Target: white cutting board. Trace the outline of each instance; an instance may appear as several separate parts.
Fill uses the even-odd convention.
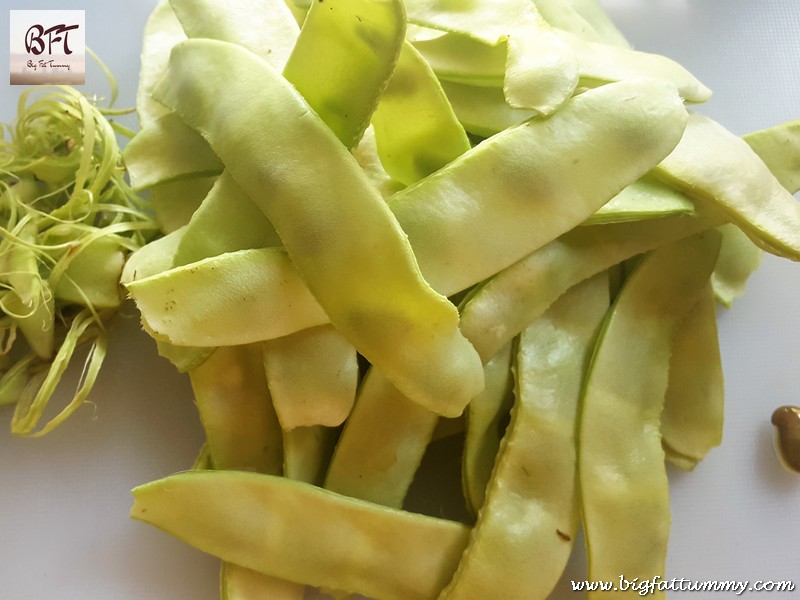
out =
[[[95,404],[82,408],[70,421],[41,440],[12,439],[8,432],[9,408],[0,409],[0,599],[16,600],[212,600],[218,598],[217,561],[154,529],[129,520],[130,487],[189,467],[202,439],[187,380],[156,356],[154,343],[139,331],[135,310],[128,305],[113,327],[110,353],[92,397]],[[729,311],[720,311],[719,328],[726,378],[727,400],[724,444],[692,473],[671,472],[673,525],[667,577],[694,580],[794,580],[798,590],[769,597],[800,597],[800,476],[792,476],[780,468],[772,451],[769,417],[775,406],[800,403],[800,265],[768,256],[750,283],[748,293]],[[716,92],[712,100],[700,109],[739,135],[800,116],[800,2],[789,0],[604,0],[604,4],[637,49],[663,53],[681,62]],[[87,43],[107,62],[120,81],[120,106],[132,106],[137,78],[141,30],[155,0],[108,1],[28,0],[24,8],[86,9]],[[11,119],[20,88],[8,85],[7,67],[0,68],[0,120]],[[0,16],[0,49],[8,48],[8,8],[23,8],[4,0]],[[570,598],[568,578],[582,578],[582,560],[575,560],[555,597]],[[87,64],[91,76],[85,89],[105,95],[104,80]],[[722,593],[705,597],[733,597]]]

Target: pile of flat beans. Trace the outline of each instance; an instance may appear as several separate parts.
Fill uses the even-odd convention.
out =
[[[308,585],[344,598],[355,592],[381,600],[546,598],[560,578],[582,525],[591,580],[663,577],[669,529],[667,461],[691,470],[721,439],[723,390],[714,303],[732,304],[764,250],[797,261],[800,252],[800,121],[739,137],[685,105],[705,101],[711,92],[682,67],[666,57],[634,51],[594,0],[489,0],[477,3],[424,0],[318,0],[306,5],[273,0],[161,0],[146,25],[137,107],[142,127],[123,155],[134,189],[148,190],[165,235],[132,255],[122,277],[161,353],[189,375],[207,441],[193,469],[135,488],[132,515],[222,559],[222,598],[302,598]],[[467,516],[462,522],[403,510],[408,491],[432,439],[463,435],[461,477]]]

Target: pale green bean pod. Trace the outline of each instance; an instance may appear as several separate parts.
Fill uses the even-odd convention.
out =
[[[505,429],[505,421],[508,417],[513,401],[513,387],[512,358],[514,345],[511,341],[484,365],[484,375],[486,383],[485,389],[471,401],[466,412],[466,424],[462,465],[462,487],[468,508],[475,515],[483,505],[486,491]]]
[[[490,358],[537,317],[561,294],[580,281],[636,255],[714,227],[725,220],[721,216],[698,216],[696,217],[669,217],[661,219],[584,227],[572,231],[529,255],[484,283],[466,300],[462,310],[462,329],[485,360]]]
[[[156,526],[223,560],[288,580],[368,595],[383,600],[433,600],[448,581],[467,543],[469,529],[462,524],[391,509],[349,498],[306,484],[273,476],[236,472],[195,471],[172,476],[135,488],[131,517]]]
[[[700,298],[678,325],[672,339],[672,347],[669,365],[669,383],[666,391],[661,421],[662,443],[670,461],[681,468],[690,469],[706,457],[709,451],[722,443],[724,403],[724,382],[716,319],[716,309],[713,290],[709,285],[702,293]]]
[[[470,143],[462,126],[458,123],[447,98],[430,67],[410,43],[406,42],[403,46],[391,79],[372,118],[378,153],[385,169],[394,179],[406,185],[413,184],[443,167],[470,149]]]
[[[209,0],[168,0],[187,37],[192,38],[206,38],[235,43],[249,50],[266,61],[279,70],[284,68],[293,50],[299,34],[297,23],[289,8],[283,0],[260,0],[256,2],[249,0],[226,0],[225,4]]]
[[[266,64],[238,46],[210,40],[187,40],[172,51],[169,77],[158,87],[157,96],[203,133],[238,183],[269,217],[298,269],[332,321],[354,346],[416,401],[451,415],[460,413],[468,401],[483,385],[479,360],[459,331],[456,309],[429,287],[419,272],[407,240],[391,213],[351,156],[285,80]],[[272,123],[267,135],[250,127],[254,119],[268,120]],[[302,150],[307,144],[315,148],[315,162],[309,165]],[[216,84],[224,80],[230,83],[224,91]],[[346,268],[358,261],[359,269]],[[252,90],[260,90],[254,100]]]
[[[800,203],[783,186],[771,172],[769,167],[747,143],[707,117],[692,112],[685,134],[679,145],[655,170],[655,174],[683,190],[691,196],[710,202],[723,211],[757,244],[769,252],[794,260],[800,260]],[[706,167],[708,156],[713,156],[714,168]]]
[[[614,580],[623,575],[628,581],[664,577],[670,517],[668,484],[661,441],[660,420],[668,379],[671,342],[677,324],[706,290],[720,244],[720,235],[714,230],[659,248],[643,258],[626,281],[604,323],[588,372],[583,394],[578,446],[582,515],[587,547],[590,580]],[[609,593],[589,592],[589,598],[621,598],[638,596],[638,590],[628,589]],[[653,597],[664,598],[664,591],[656,591]]]
[[[577,427],[582,386],[600,326],[609,306],[608,277],[601,274],[574,287],[555,302],[548,311],[527,328],[520,336],[515,368],[516,379],[515,396],[510,423],[503,439],[485,497],[467,547],[452,580],[438,600],[497,598],[505,600],[544,600],[554,588],[568,561],[579,524],[579,495],[577,481]]]
[[[342,424],[349,414],[354,402],[358,380],[358,367],[355,349],[330,325],[308,329],[286,336],[262,342],[264,367],[267,374],[267,380],[281,427],[286,430],[307,426],[320,425],[335,427]]]
[[[304,21],[298,40],[283,71],[284,76],[288,79],[347,148],[355,147],[367,126],[381,96],[391,77],[403,44],[406,23],[404,5],[401,0],[339,0],[335,2],[312,2]]]

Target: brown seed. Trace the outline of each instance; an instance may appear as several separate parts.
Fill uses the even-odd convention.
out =
[[[776,429],[775,445],[776,451],[784,466],[793,472],[800,473],[800,408],[792,406],[781,406],[772,413],[771,420]]]

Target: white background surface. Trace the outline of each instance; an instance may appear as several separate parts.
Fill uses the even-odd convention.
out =
[[[0,408],[0,600],[211,600],[217,598],[217,560],[200,554],[161,532],[127,518],[132,486],[189,467],[202,439],[187,380],[156,356],[154,344],[139,331],[135,311],[129,305],[113,327],[110,354],[89,405],[56,431],[40,440],[13,439],[8,432],[9,408]],[[728,394],[724,444],[692,473],[671,472],[673,525],[667,577],[707,580],[794,580],[798,590],[791,594],[758,594],[769,597],[800,597],[800,478],[780,469],[773,454],[769,415],[780,404],[800,404],[800,265],[768,256],[750,282],[748,294],[718,319]],[[613,16],[638,49],[663,53],[681,62],[716,93],[702,110],[739,135],[800,116],[800,1],[781,0],[603,0]],[[24,8],[86,9],[87,44],[100,54],[120,80],[121,106],[133,106],[141,31],[155,0],[60,2],[28,0]],[[11,120],[20,88],[8,86],[8,63],[0,60],[0,120]],[[87,92],[107,95],[105,83],[87,58]],[[23,8],[3,1],[0,17],[0,52],[8,49],[8,8]],[[577,559],[569,571],[579,578],[582,564]],[[556,598],[571,598],[575,595],[558,591]],[[719,599],[729,594],[708,594]]]

